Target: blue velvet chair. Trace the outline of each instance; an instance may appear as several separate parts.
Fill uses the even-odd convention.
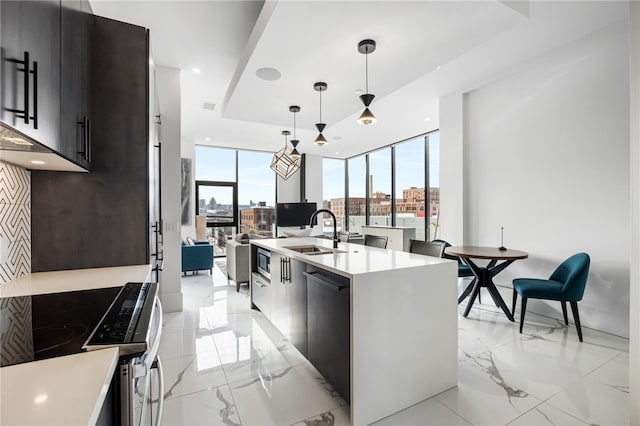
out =
[[[185,245],[183,242],[182,249],[182,271],[184,275],[188,271],[192,271],[194,272],[200,270],[209,270],[210,274],[212,273],[214,258],[214,246],[206,242],[195,242],[195,245]]]
[[[518,295],[522,296],[520,320],[520,333],[522,333],[526,309],[527,299],[531,298],[560,301],[562,308],[565,324],[568,325],[566,302],[570,303],[579,340],[583,342],[577,302],[582,300],[587,281],[590,263],[590,256],[585,253],[577,253],[560,264],[548,280],[528,278],[513,279],[513,298],[512,313],[514,313]]]
[[[458,304],[460,304],[472,291],[476,281],[476,279],[471,269],[467,265],[463,263],[459,257],[443,253],[442,258],[458,261],[458,278],[474,277],[469,284],[458,298]],[[451,244],[444,240],[436,239],[431,242],[439,243],[443,243],[445,248],[451,246]],[[479,303],[481,303],[480,296],[478,293]]]

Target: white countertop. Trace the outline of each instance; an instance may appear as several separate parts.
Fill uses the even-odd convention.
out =
[[[106,396],[118,359],[118,348],[106,349],[26,363],[0,368],[0,425],[84,425],[95,424]]]
[[[121,286],[128,282],[144,282],[149,276],[151,269],[151,265],[135,265],[131,266],[124,266],[43,272],[29,274],[1,285],[0,286],[0,298],[72,291]]]
[[[308,238],[287,238],[251,240],[251,244],[281,253],[287,256],[350,278],[356,275],[384,271],[405,269],[435,264],[439,264],[454,261],[395,250],[377,248],[342,242],[338,244],[338,249],[344,253],[336,253],[316,255],[308,255],[285,249],[289,246],[315,245],[322,247],[332,248],[333,241],[327,239],[306,237]]]
[[[0,368],[0,425],[81,425],[95,424],[117,364],[118,356],[118,348],[105,349],[14,365]],[[128,282],[143,282],[148,279],[151,269],[150,265],[127,266],[33,273],[7,283],[0,285],[0,298],[72,291],[121,286]]]

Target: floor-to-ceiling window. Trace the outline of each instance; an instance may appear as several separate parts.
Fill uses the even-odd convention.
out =
[[[392,204],[392,177],[391,147],[387,147],[382,149],[374,151],[368,154],[369,160],[369,196],[368,200],[369,204],[369,225],[392,226],[391,216]]]
[[[425,136],[420,136],[395,145],[395,197],[396,226],[411,227],[416,228],[416,239],[425,240]]]
[[[435,131],[345,160],[348,178],[346,196],[338,191],[336,197],[324,195],[325,205],[344,216],[348,217],[347,227],[350,232],[361,232],[362,225],[399,226],[416,228],[416,239],[431,240],[438,237],[439,219],[439,132]],[[333,188],[337,187],[333,172],[339,170],[341,160],[325,159],[323,182],[325,188]]]
[[[429,228],[429,240],[437,239],[439,236],[440,210],[440,205],[439,200],[440,196],[439,173],[440,162],[439,161],[439,131],[427,134],[428,154],[429,159],[428,164],[429,194],[429,204],[428,208]]]
[[[275,179],[273,171],[269,167],[273,154],[254,151],[238,151],[238,184],[240,219],[240,232],[265,237],[272,237],[275,220]]]
[[[197,214],[205,216],[207,225],[206,237],[215,245],[215,256],[226,255],[226,240],[238,232],[267,237],[271,237],[275,214],[275,178],[269,166],[273,154],[260,152],[239,150],[197,145],[195,149],[196,208]]]
[[[366,224],[366,158],[364,154],[360,156],[351,158],[347,160],[348,174],[348,196],[347,200],[348,218],[348,228],[349,232],[361,233],[361,227]]]
[[[345,210],[346,205],[345,200],[345,161],[339,159],[323,158],[323,208],[329,209],[335,214],[337,222],[337,227],[339,231],[344,230]],[[327,228],[324,232],[331,232],[333,229]]]

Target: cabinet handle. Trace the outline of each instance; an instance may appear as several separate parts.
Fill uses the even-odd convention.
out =
[[[33,64],[33,68],[30,72],[33,76],[33,116],[30,118],[33,119],[33,125],[34,129],[38,129],[38,62],[34,61]],[[25,102],[28,104],[28,101]]]
[[[91,120],[85,118],[86,120],[85,133],[86,131],[86,160],[89,162],[93,161],[92,160],[92,139],[91,124]]]
[[[290,282],[291,282],[291,260],[292,259],[288,258],[286,260],[286,273],[287,281]]]
[[[306,277],[311,279],[311,280],[330,288],[336,291],[340,291],[349,287],[347,286],[340,286],[321,279],[314,274],[316,273],[309,273],[305,272],[304,274]]]
[[[76,152],[82,156],[82,158],[86,158],[86,117],[83,117],[82,121],[77,121],[77,125],[82,129],[80,141],[80,150]]]
[[[8,61],[22,66],[21,68],[17,66],[17,71],[23,73],[23,78],[24,82],[23,89],[23,97],[24,109],[7,109],[7,111],[15,113],[16,117],[23,118],[25,124],[29,124],[30,117],[29,106],[29,77],[30,55],[28,51],[25,50],[23,60],[11,59]],[[17,80],[16,83],[17,86]]]

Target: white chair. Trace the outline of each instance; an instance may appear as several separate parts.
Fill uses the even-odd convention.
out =
[[[228,280],[233,280],[236,284],[236,290],[239,291],[240,285],[243,283],[248,283],[250,274],[250,261],[249,263],[250,244],[244,244],[231,240],[226,241],[227,257],[227,276]]]

